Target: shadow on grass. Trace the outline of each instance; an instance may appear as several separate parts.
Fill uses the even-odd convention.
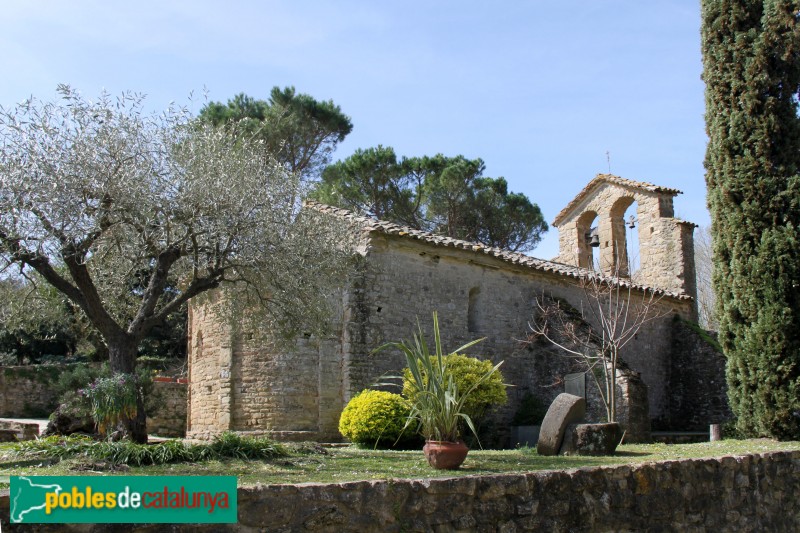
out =
[[[58,458],[39,458],[37,459],[25,460],[0,463],[0,470],[18,467],[35,467],[39,466],[44,467],[53,465],[58,463],[62,460]]]
[[[623,451],[617,451],[612,455],[614,456],[627,457],[641,457],[651,455],[653,454],[645,452]]]

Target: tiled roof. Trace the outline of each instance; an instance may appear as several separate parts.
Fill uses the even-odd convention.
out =
[[[676,223],[681,224],[689,225],[696,228],[697,227],[699,227],[699,225],[695,223],[675,218],[677,219],[674,219]]]
[[[674,196],[683,192],[676,189],[664,187],[645,182],[634,181],[609,174],[598,174],[595,178],[590,181],[576,196],[567,206],[558,213],[554,220],[553,225],[557,226],[561,223],[563,218],[573,210],[575,206],[585,198],[599,183],[604,182],[620,185],[624,187],[643,190],[648,192],[665,193]]]
[[[469,251],[476,254],[485,254],[499,259],[513,265],[517,265],[534,270],[580,279],[588,275],[595,275],[595,271],[551,261],[539,259],[520,253],[487,246],[481,243],[461,240],[416,229],[391,222],[358,215],[348,210],[312,201],[306,200],[305,206],[320,212],[326,213],[348,221],[364,231],[392,235],[424,242],[438,246],[456,248]],[[686,300],[691,296],[633,283],[629,279],[617,278],[621,286],[644,290],[650,290],[679,299]]]

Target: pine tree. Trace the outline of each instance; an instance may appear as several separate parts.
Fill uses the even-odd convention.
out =
[[[798,24],[800,1],[777,0],[702,0],[702,45],[706,91],[706,123],[709,140],[705,162],[709,207],[711,211],[714,255],[714,283],[718,298],[721,343],[728,358],[727,374],[731,406],[738,419],[738,429],[747,435],[800,439],[800,233],[800,123],[797,103],[800,84],[800,28]]]

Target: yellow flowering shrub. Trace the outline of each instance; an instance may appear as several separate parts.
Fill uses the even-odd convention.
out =
[[[390,446],[394,444],[401,435],[410,411],[409,407],[405,399],[400,395],[384,391],[370,390],[364,390],[352,398],[342,412],[339,423],[339,431],[347,439],[358,444],[373,446],[377,445]],[[412,433],[410,427],[407,432]]]
[[[506,387],[503,382],[503,377],[500,371],[495,371],[489,379],[474,388],[468,397],[464,405],[464,412],[474,420],[479,420],[487,409],[495,405],[501,405],[507,402]],[[458,391],[462,394],[471,389],[494,365],[490,360],[482,360],[465,355],[454,353],[443,357],[444,364],[448,374],[452,376]],[[403,373],[403,396],[413,402],[418,390],[415,385],[410,372],[407,367]],[[433,364],[438,365],[436,358],[431,357]]]

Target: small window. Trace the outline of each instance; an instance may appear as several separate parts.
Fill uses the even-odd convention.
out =
[[[468,324],[468,331],[472,333],[477,333],[479,330],[479,322],[478,299],[480,288],[474,286],[469,292],[467,326]]]
[[[203,356],[203,350],[204,346],[203,339],[203,335],[202,331],[198,331],[196,335],[195,343],[195,347],[193,355],[193,359],[196,361],[202,360]]]

